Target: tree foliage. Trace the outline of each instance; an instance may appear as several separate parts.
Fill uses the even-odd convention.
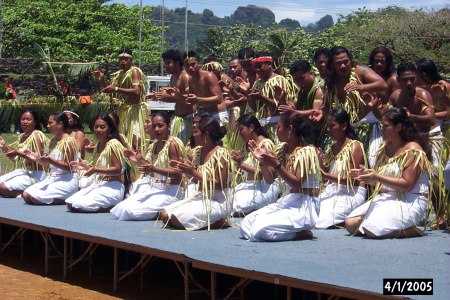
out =
[[[236,56],[238,51],[242,48],[247,47],[252,47],[257,49],[262,36],[262,29],[253,25],[247,26],[239,22],[226,30],[220,27],[216,27],[208,28],[205,32],[205,40],[196,40],[196,50],[203,56],[207,56],[214,55],[218,57],[219,61],[224,62],[231,58]]]
[[[136,57],[138,57],[139,41],[139,15],[140,7],[137,5],[130,7],[123,4],[109,4],[104,0],[62,0],[58,1],[46,0],[3,0],[3,9],[4,43],[3,52],[8,57],[20,58],[25,57],[39,57],[34,48],[33,42],[48,48],[52,54],[52,59],[59,60],[94,60],[114,53],[122,46],[126,46],[134,51]],[[142,29],[142,49],[141,60],[145,62],[159,61],[160,48],[153,33],[160,29],[152,24],[150,20],[144,19]],[[143,14],[151,15],[152,7],[143,7]]]
[[[290,32],[285,29],[270,30],[265,33],[263,39],[261,40],[260,47],[283,60],[284,64],[286,65],[299,58],[300,57],[304,57],[308,54],[306,45],[311,44],[312,36],[308,34],[306,34],[304,30],[300,28],[296,28],[293,32]]]
[[[330,47],[339,45],[347,47],[359,63],[366,64],[370,53],[373,48],[384,45],[392,51],[396,63],[407,60],[414,62],[421,58],[426,57],[434,60],[441,71],[450,74],[450,9],[432,10],[408,10],[394,5],[373,11],[363,8],[347,15],[341,15],[335,25],[330,15],[325,16],[315,23],[302,28],[297,21],[286,19],[276,25],[274,14],[270,10],[253,5],[245,7],[240,7],[230,16],[222,18],[215,16],[212,10],[207,9],[198,14],[188,11],[188,49],[196,48],[202,56],[216,55],[223,63],[235,56],[238,50],[245,47],[253,47],[255,51],[268,50],[280,56],[284,55],[290,61],[298,59],[307,59],[311,61],[314,51],[319,47]],[[45,0],[3,0],[3,53],[8,57],[39,57],[33,46],[34,42],[49,49],[54,60],[96,60],[116,52],[119,47],[125,45],[137,53],[139,37],[139,5],[129,7],[123,4],[111,4],[106,0],[63,0],[59,1]],[[142,62],[155,62],[160,60],[161,47],[160,46],[161,6],[153,8],[147,6],[143,8],[144,15],[142,37]],[[165,48],[184,49],[185,8],[177,8],[173,10],[164,9],[165,21]]]
[[[450,72],[450,63],[448,59],[450,55],[450,12],[448,8],[437,11],[417,10],[410,11],[396,6],[389,6],[375,11],[361,9],[346,16],[341,16],[336,25],[329,29],[323,36],[335,41],[339,40],[340,44],[349,48],[360,63],[366,63],[371,50],[378,46],[385,46],[391,50],[396,62],[405,61],[415,62],[424,57],[434,60],[443,72]]]

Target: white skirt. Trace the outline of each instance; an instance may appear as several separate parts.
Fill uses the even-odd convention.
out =
[[[418,226],[419,222],[424,218],[427,208],[429,198],[420,194],[409,193],[403,194],[405,199],[397,199],[397,192],[392,192],[388,193],[379,193],[372,201],[368,201],[354,210],[348,217],[365,216],[360,226],[359,231],[364,234],[364,230],[367,230],[377,236],[382,236],[398,230],[404,230],[413,226]]]
[[[274,185],[266,183],[261,183],[260,181],[248,180],[236,186],[235,191],[233,205],[233,212],[243,213],[245,214],[261,208],[271,203],[275,202],[278,197],[278,185]]]
[[[39,170],[26,172],[23,168],[19,168],[15,170],[1,176],[0,177],[0,184],[3,183],[7,187],[9,191],[23,191],[34,184],[43,180],[44,180],[47,175],[45,171]]]
[[[131,195],[146,191],[147,190],[148,190],[152,187],[153,177],[149,176],[144,176],[140,178],[133,182],[129,185],[129,189],[127,197],[131,196]]]
[[[228,189],[224,189],[224,191],[215,191],[212,199],[203,199],[203,194],[199,193],[195,196],[191,198],[182,200],[165,207],[165,210],[169,217],[175,216],[185,229],[191,231],[201,229],[208,226],[208,215],[209,217],[209,224],[212,224],[218,221],[227,219],[231,214],[231,208],[227,200]]]
[[[363,204],[366,199],[367,190],[363,187],[356,186],[348,190],[346,185],[339,184],[339,186],[333,183],[327,186],[325,190],[319,195],[320,203],[320,211],[319,218],[314,228],[322,229],[326,229],[331,226],[345,222],[346,217],[357,207]]]
[[[108,208],[117,204],[123,200],[124,192],[125,189],[124,184],[118,181],[100,181],[99,183],[95,183],[86,188],[80,190],[66,200],[66,204],[71,204],[73,208],[82,210],[88,212],[95,212],[102,208]]]
[[[178,198],[182,195],[182,190],[181,186],[172,184],[155,183],[152,188],[142,192],[133,194],[118,204],[110,211],[113,216],[121,221],[130,220],[150,220],[156,217],[158,213],[164,209],[164,207],[169,205],[179,200]]]
[[[53,174],[49,174],[44,180],[33,185],[27,188],[25,191],[27,193],[37,200],[44,204],[52,204],[55,199],[67,199],[78,191],[79,181],[78,173],[74,172],[75,173],[67,173],[60,175]]]
[[[290,193],[281,198],[275,203],[266,206],[246,216],[241,223],[240,233],[242,237],[251,241],[279,241],[292,240],[298,232],[312,229],[318,219],[320,205],[318,197],[297,193]]]

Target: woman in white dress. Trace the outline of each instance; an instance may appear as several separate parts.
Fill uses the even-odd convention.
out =
[[[232,150],[231,155],[237,166],[241,169],[242,182],[236,186],[233,201],[233,212],[235,216],[245,215],[266,205],[274,202],[278,197],[278,185],[272,185],[276,175],[273,169],[262,169],[258,161],[250,151],[245,161],[243,157],[238,151]],[[239,117],[237,121],[237,127],[245,145],[251,140],[257,144],[257,147],[271,151],[275,151],[275,146],[272,141],[268,138],[268,134],[260,124],[257,118],[251,114],[246,114]],[[262,171],[269,171],[266,177],[267,182],[262,174]]]
[[[176,169],[171,169],[169,164],[171,160],[176,161],[182,161],[185,157],[184,146],[182,141],[176,137],[170,135],[170,116],[165,112],[157,112],[152,115],[150,124],[153,128],[152,130],[155,140],[148,148],[142,157],[139,153],[126,149],[125,154],[131,162],[137,165],[140,172],[152,178],[151,183],[144,188],[140,189],[132,195],[117,205],[111,210],[111,214],[116,218],[120,220],[150,220],[158,218],[160,212],[166,206],[180,199],[184,190],[181,185],[182,179],[182,173]],[[145,132],[149,131],[147,121],[144,127]]]
[[[33,110],[25,110],[21,116],[20,123],[23,133],[20,134],[16,142],[8,146],[0,135],[0,147],[3,151],[6,157],[15,162],[15,170],[5,174],[0,177],[0,196],[7,197],[18,197],[27,188],[35,183],[43,180],[47,175],[42,165],[32,161],[26,156],[25,151],[31,151],[42,155],[47,139],[41,130],[41,126],[39,122],[37,113]]]
[[[124,153],[124,148],[120,141],[119,133],[111,117],[106,114],[96,116],[94,126],[94,133],[98,141],[93,154],[93,161],[91,165],[84,160],[73,161],[72,166],[79,170],[84,171],[84,176],[89,178],[87,187],[81,189],[76,193],[65,201],[69,210],[77,212],[108,212],[117,204],[123,200],[126,184],[128,180],[127,163]]]
[[[362,182],[354,181],[349,175],[351,169],[357,168],[361,165],[366,165],[366,159],[363,146],[350,123],[350,118],[347,112],[342,109],[333,109],[329,114],[327,118],[327,134],[335,141],[328,149],[321,160],[322,164],[322,179],[327,180],[326,187],[320,195],[320,212],[318,220],[315,227],[321,229],[343,227],[346,218],[352,211],[366,200],[366,190],[365,186]]]
[[[192,162],[187,162],[171,161],[171,167],[184,173],[190,180],[197,184],[197,193],[192,197],[174,203],[166,207],[161,213],[161,218],[166,226],[189,230],[196,230],[205,228],[212,229],[221,228],[228,225],[227,221],[231,216],[232,202],[230,188],[232,189],[233,161],[226,149],[219,145],[219,143],[226,133],[225,127],[221,127],[216,119],[209,117],[202,117],[198,121],[194,117],[193,130],[193,135],[196,147],[192,151]]]
[[[351,171],[351,176],[355,179],[376,187],[369,201],[354,210],[348,217],[345,222],[347,230],[352,234],[360,232],[370,238],[399,238],[420,236],[424,233],[416,227],[423,220],[428,206],[428,197],[430,193],[430,166],[431,151],[428,144],[418,134],[412,122],[407,116],[406,112],[400,108],[392,108],[383,113],[382,122],[382,130],[384,141],[377,155],[375,169],[367,169],[363,167]]]
[[[258,159],[264,168],[271,167],[275,169],[282,180],[291,190],[286,189],[282,197],[275,203],[270,204],[246,216],[241,223],[240,236],[251,241],[282,241],[313,237],[311,230],[318,219],[320,203],[318,197],[321,186],[321,173],[316,148],[307,144],[304,140],[314,133],[313,125],[302,117],[298,112],[292,110],[282,113],[277,125],[277,134],[280,141],[286,143],[285,159],[279,161],[276,155],[258,147],[255,142],[250,146],[253,153]]]
[[[77,172],[72,170],[69,163],[77,158],[78,148],[75,138],[69,136],[66,132],[68,125],[68,118],[66,114],[62,112],[55,112],[49,117],[47,126],[49,133],[56,136],[50,142],[49,149],[49,153],[41,156],[37,152],[27,151],[25,152],[28,158],[46,167],[50,166],[50,172],[44,180],[29,187],[23,192],[22,196],[25,202],[29,204],[65,204],[65,200],[78,190],[79,180]]]

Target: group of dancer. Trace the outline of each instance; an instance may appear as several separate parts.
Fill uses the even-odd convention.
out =
[[[401,63],[394,75],[390,51],[383,47],[375,48],[370,57],[371,68],[355,64],[348,50],[343,47],[319,49],[314,57],[316,69],[304,59],[293,63],[290,70],[279,67],[281,61],[265,52],[256,53],[250,48],[243,49],[229,61],[231,71],[226,75],[220,63],[210,57],[201,67],[199,54],[192,50],[182,54],[175,50],[168,50],[161,55],[171,77],[170,86],[159,91],[145,92],[143,73],[132,66],[132,51],[123,47],[119,53],[120,70],[112,76],[110,84],[101,68],[93,73],[103,84],[102,91],[117,99],[122,119],[113,114],[98,115],[93,122],[97,144],[86,138],[78,116],[74,111],[56,112],[49,117],[47,127],[53,138],[48,142],[39,125],[37,113],[30,110],[23,112],[20,122],[23,132],[16,143],[8,145],[0,138],[0,147],[8,158],[15,161],[16,169],[0,177],[0,196],[21,197],[29,204],[64,204],[73,212],[109,212],[118,220],[161,220],[163,226],[192,230],[240,226],[240,237],[252,241],[277,241],[312,238],[314,229],[346,228],[351,234],[363,234],[370,238],[391,238],[420,236],[424,234],[418,227],[426,226],[432,208],[436,215],[433,226],[441,229],[446,225],[448,188],[444,186],[448,163],[447,145],[441,129],[448,129],[450,101],[450,84],[434,74],[438,71],[431,60],[421,60],[417,64]],[[162,111],[148,115],[145,100],[175,102],[174,116]],[[92,153],[92,161],[85,160],[86,153]]]

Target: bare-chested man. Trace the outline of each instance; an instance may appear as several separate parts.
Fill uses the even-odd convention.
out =
[[[435,129],[439,127],[436,120],[431,94],[424,89],[416,86],[416,67],[410,62],[403,62],[398,65],[397,70],[397,79],[401,88],[392,93],[389,99],[389,101],[393,106],[407,109],[409,116],[414,123],[419,132],[427,133],[435,132]]]
[[[425,58],[420,60],[416,63],[417,71],[417,85],[427,90],[431,94],[433,103],[436,113],[436,118],[442,123],[446,123],[450,128],[450,82],[444,80],[438,71],[436,64],[430,59]]]
[[[240,88],[240,92],[246,95],[249,93],[251,89],[258,77],[255,69],[251,61],[255,58],[255,53],[253,48],[248,47],[238,50],[238,57],[241,65],[246,74],[246,78],[238,76],[237,75],[235,79],[238,84]]]
[[[329,49],[321,47],[315,51],[313,59],[314,59],[314,64],[317,70],[319,76],[317,76],[321,82],[322,87],[323,87],[324,81],[326,78],[328,74],[327,68],[327,64],[329,55]]]
[[[164,62],[167,73],[171,75],[170,82],[170,88],[159,91],[154,94],[154,97],[150,95],[151,99],[159,100],[159,101],[175,103],[175,109],[171,124],[172,135],[179,137],[186,145],[192,133],[192,123],[195,110],[195,106],[186,103],[183,95],[189,91],[189,76],[183,68],[183,62],[180,51],[169,49],[162,54],[162,58]]]
[[[247,82],[248,77],[247,73],[243,68],[240,61],[238,57],[235,57],[229,60],[229,70],[230,76],[233,81],[233,86],[234,94],[230,97],[233,102],[233,107],[239,107],[239,114],[243,114],[247,103],[247,99],[246,95],[247,95],[249,91],[242,91],[238,82],[238,78],[243,82]],[[236,116],[236,119],[240,116]]]
[[[326,90],[324,96],[325,105],[329,105],[333,108],[341,106],[350,114],[351,122],[359,121],[367,112],[365,107],[365,103],[362,98],[364,93],[377,93],[386,91],[387,86],[383,78],[368,67],[355,64],[349,51],[345,48],[340,46],[336,46],[331,49],[327,67],[329,74],[326,80]]]
[[[374,71],[368,67],[355,64],[349,51],[345,47],[339,46],[331,48],[327,65],[328,74],[325,82],[324,103],[325,111],[331,108],[343,108],[350,114],[350,121],[360,127],[358,131],[366,148],[370,166],[372,167],[375,162],[376,152],[383,141],[379,121],[372,111],[372,106],[366,105],[373,97],[376,97],[375,93],[381,93],[386,91],[387,87],[386,82]],[[363,124],[370,124],[368,126]]]
[[[189,88],[189,92],[184,95],[186,104],[197,105],[198,110],[201,108],[207,112],[216,119],[223,123],[223,122],[228,123],[228,115],[217,77],[213,73],[206,71],[200,69],[200,57],[198,53],[193,50],[183,53],[184,68],[190,77]]]
[[[233,81],[234,88],[234,95],[232,95],[230,100],[233,101],[234,113],[236,121],[239,116],[240,115],[236,115],[236,107],[239,107],[239,111],[238,114],[243,114],[247,103],[247,99],[246,95],[248,92],[244,95],[244,93],[242,92],[238,82],[238,77],[242,81],[246,82],[248,77],[246,71],[242,67],[240,60],[236,57],[229,60],[229,70],[230,76]],[[233,121],[229,121],[232,123],[233,123]],[[230,115],[231,117],[231,112]]]
[[[202,70],[210,71],[216,76],[219,81],[219,86],[220,86],[223,98],[223,102],[227,110],[229,118],[229,126],[227,134],[230,134],[235,128],[235,123],[239,117],[240,113],[240,106],[245,107],[246,101],[246,97],[240,93],[236,91],[234,82],[232,78],[223,72],[223,68],[221,64],[217,61],[215,57],[208,57],[205,61],[202,67]]]
[[[435,111],[436,118],[438,123],[441,127],[441,131],[446,139],[446,144],[450,142],[450,83],[442,78],[438,71],[436,64],[430,59],[425,58],[420,60],[416,63],[417,71],[417,85],[427,90],[431,94]],[[450,190],[450,156],[447,160],[446,166],[444,171],[445,183],[446,190]],[[441,158],[445,161],[445,157]]]
[[[247,74],[245,70],[243,70],[240,60],[236,57],[234,57],[229,60],[229,71],[230,77],[234,80],[238,77],[240,77],[245,80],[247,79]]]
[[[393,60],[392,54],[389,49],[383,46],[379,46],[372,50],[369,56],[369,66],[379,75],[384,79],[387,85],[387,89],[385,92],[377,93],[383,105],[387,103],[392,92],[400,88],[394,69]]]

